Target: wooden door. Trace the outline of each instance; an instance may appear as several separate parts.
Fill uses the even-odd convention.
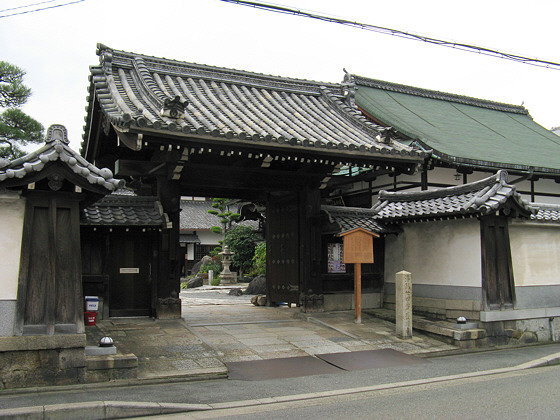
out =
[[[513,308],[515,297],[515,292],[509,238],[507,218],[499,216],[489,216],[481,219],[482,261],[482,270],[483,296],[486,309],[494,310],[507,309]]]
[[[109,315],[113,317],[128,316],[152,316],[152,311],[151,299],[152,295],[151,257],[152,242],[148,235],[131,232],[116,234],[110,238],[110,260],[109,299]]]
[[[266,234],[267,242],[267,297],[272,304],[282,302],[299,304],[299,270],[300,266],[299,249],[299,220],[298,197],[297,193],[288,193],[280,195],[271,195],[268,202]]]
[[[84,332],[82,291],[81,282],[81,267],[79,217],[78,201],[70,194],[51,195],[38,192],[27,196],[19,279],[16,327],[16,334],[41,334],[52,335],[56,333],[80,333]]]

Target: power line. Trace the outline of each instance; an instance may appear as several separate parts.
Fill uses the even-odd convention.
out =
[[[43,1],[38,3],[30,4],[22,6],[15,7],[6,9],[0,10],[0,13],[8,11],[20,9],[38,5],[49,3],[56,1],[57,0],[46,0],[48,1]]]
[[[400,37],[466,51],[527,64],[556,70],[560,70],[560,63],[509,53],[501,52],[497,50],[453,41],[448,41],[389,28],[357,22],[335,17],[328,16],[312,12],[296,9],[285,6],[242,0],[221,0],[221,1],[234,4],[252,7],[263,10],[284,14],[295,15],[314,19],[322,21],[340,24],[346,26],[355,27],[373,32]]]
[[[85,1],[86,0],[76,0],[66,3],[40,8],[24,11],[10,14],[2,16],[0,16],[0,19],[3,18],[19,15],[42,11],[55,8],[66,6],[78,3]],[[23,8],[41,4],[48,3],[55,0],[51,0],[25,6],[15,7],[17,8],[8,9],[1,11],[0,12],[19,9],[19,8]]]

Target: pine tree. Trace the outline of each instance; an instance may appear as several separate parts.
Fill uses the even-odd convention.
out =
[[[44,128],[40,123],[23,112],[19,108],[25,104],[31,94],[31,90],[23,84],[23,79],[25,72],[20,68],[4,61],[0,61],[0,108],[5,108],[0,115],[0,158],[14,159],[26,154],[22,147],[31,144],[40,144],[43,140]]]

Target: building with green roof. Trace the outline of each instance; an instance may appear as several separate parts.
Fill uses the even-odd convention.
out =
[[[560,199],[560,136],[536,123],[524,107],[506,104],[381,81],[355,75],[346,74],[344,83],[353,94],[348,95],[365,116],[378,125],[392,127],[401,140],[403,136],[412,144],[431,152],[421,171],[413,176],[402,174],[397,170],[388,172],[386,176],[360,174],[360,182],[350,192],[341,192],[352,205],[369,205],[368,198],[382,190],[426,189],[456,185],[479,180],[499,170],[507,170],[513,183],[517,184],[518,191],[531,201],[558,203]]]

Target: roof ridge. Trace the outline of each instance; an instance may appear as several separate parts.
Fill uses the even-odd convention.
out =
[[[388,201],[414,201],[420,199],[424,200],[444,197],[478,191],[491,186],[499,182],[503,184],[507,184],[508,176],[507,171],[503,170],[499,170],[496,174],[484,179],[470,183],[454,186],[431,190],[404,192],[394,192],[383,190],[379,192],[379,203],[382,199]]]
[[[306,79],[302,79],[249,71],[198,63],[182,61],[179,60],[153,56],[137,53],[113,49],[105,45],[98,43],[96,52],[100,57],[105,54],[110,54],[112,60],[120,58],[126,58],[133,62],[137,59],[145,60],[146,65],[153,64],[165,65],[183,69],[190,69],[194,71],[220,73],[229,75],[233,81],[245,80],[249,78],[259,79],[271,83],[275,82],[280,83],[287,83],[300,85],[308,87],[302,91],[307,92],[311,89],[315,93],[319,94],[321,86],[326,86],[335,89],[340,87],[339,83],[317,81]]]
[[[509,104],[450,93],[434,90],[427,89],[369,78],[357,75],[353,75],[357,85],[359,85],[386,90],[435,99],[459,103],[507,112],[526,115],[529,115],[528,110],[522,106]]]

